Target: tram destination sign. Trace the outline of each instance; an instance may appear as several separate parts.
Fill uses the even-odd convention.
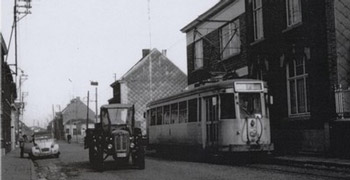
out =
[[[258,92],[263,91],[263,83],[261,82],[235,82],[235,91],[238,92]]]

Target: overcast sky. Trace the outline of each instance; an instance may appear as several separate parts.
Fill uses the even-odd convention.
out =
[[[112,90],[110,86],[114,81],[115,75],[117,80],[132,67],[142,56],[142,49],[148,48],[167,49],[167,56],[183,71],[187,74],[185,35],[179,31],[182,28],[218,2],[218,0],[150,0],[150,17],[149,21],[148,0],[32,0],[32,13],[21,20],[18,25],[18,65],[28,76],[28,80],[24,81],[22,91],[29,93],[24,102],[27,103],[24,115],[24,122],[30,126],[40,121],[40,126],[44,126],[48,120],[52,120],[52,105],[56,111],[64,108],[73,97],[79,96],[86,102],[87,90],[94,98],[95,88],[90,85],[90,81],[98,81],[98,105],[107,104],[112,95]],[[1,0],[1,29],[6,43],[8,46],[13,18],[13,0]],[[14,43],[12,42],[9,54],[8,63],[14,63]],[[94,103],[91,109],[95,109]]]

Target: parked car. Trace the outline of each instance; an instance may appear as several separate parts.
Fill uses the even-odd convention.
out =
[[[59,147],[59,146],[55,141],[51,133],[49,132],[37,132],[35,133],[34,133],[32,141],[33,145],[31,148],[31,153],[30,151],[29,156],[32,158],[41,157],[45,157],[52,156],[58,158],[60,154]]]

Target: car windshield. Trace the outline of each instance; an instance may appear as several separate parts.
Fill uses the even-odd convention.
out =
[[[108,109],[109,116],[111,123],[111,125],[117,125],[126,124],[129,117],[128,116],[128,109]]]
[[[34,135],[34,139],[37,140],[51,139],[52,138],[51,134],[36,134],[38,135]]]

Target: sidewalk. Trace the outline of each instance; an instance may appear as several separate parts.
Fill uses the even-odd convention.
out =
[[[283,165],[308,167],[312,168],[323,169],[333,169],[337,168],[346,169],[350,171],[350,159],[330,158],[323,157],[303,156],[291,155],[288,155],[284,156],[277,156],[272,158],[272,163],[280,164]]]
[[[32,161],[28,156],[26,153],[24,156],[24,158],[20,158],[20,152],[19,148],[18,148],[14,150],[1,157],[2,164],[1,165],[2,170],[1,179],[4,180],[35,180],[36,178],[35,172],[34,165]]]

